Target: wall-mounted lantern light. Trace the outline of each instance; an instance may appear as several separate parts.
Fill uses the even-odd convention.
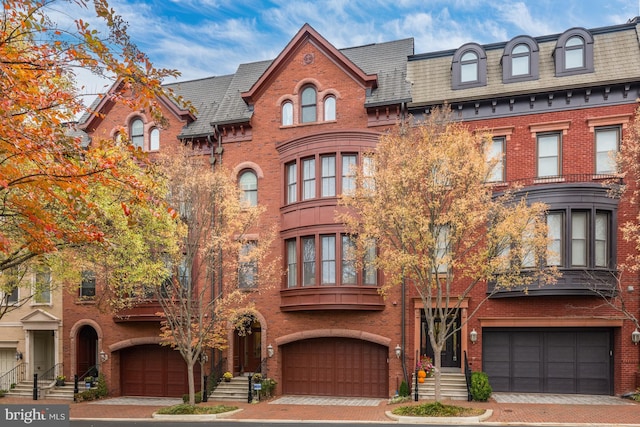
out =
[[[639,329],[635,329],[633,333],[632,331],[631,337],[632,341],[636,346],[640,341],[640,331],[637,330]]]
[[[274,349],[272,345],[270,343],[267,347],[267,353],[269,358],[273,357],[274,353]]]
[[[395,354],[398,359],[401,357],[402,353],[402,349],[398,343],[395,348]]]
[[[474,344],[477,342],[478,338],[478,333],[474,330],[476,329],[472,329],[472,330],[470,333],[470,341]]]
[[[108,359],[108,354],[106,352],[102,351],[100,351],[100,358],[101,362],[106,362]]]
[[[17,350],[15,354],[15,357],[17,361],[22,360],[23,358],[23,354],[19,351]]]

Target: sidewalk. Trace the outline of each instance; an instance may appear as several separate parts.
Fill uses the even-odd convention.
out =
[[[493,415],[483,422],[491,424],[497,423],[516,424],[526,423],[602,425],[615,425],[640,426],[640,404],[629,400],[612,398],[615,404],[531,403],[518,403],[514,402],[500,403],[492,399],[488,402],[443,401],[443,403],[493,410]],[[390,405],[385,401],[381,401],[375,406],[350,406],[344,405],[298,404],[278,403],[277,399],[251,404],[244,402],[220,402],[210,401],[201,405],[211,405],[224,404],[240,407],[241,411],[226,418],[233,420],[250,420],[273,421],[277,420],[296,421],[351,421],[396,423],[385,414],[400,405]],[[151,418],[153,413],[165,405],[155,400],[131,399],[127,405],[121,397],[92,402],[70,403],[70,418],[75,419],[128,419]],[[39,400],[21,399],[4,397],[0,399],[0,405],[11,404],[65,404],[62,400]]]

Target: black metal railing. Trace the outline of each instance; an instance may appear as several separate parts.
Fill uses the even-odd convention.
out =
[[[569,183],[573,184],[578,183],[595,183],[607,187],[611,187],[624,184],[623,179],[620,175],[614,174],[567,174],[567,175],[536,177],[531,177],[523,178],[511,181],[491,182],[492,185],[496,186],[496,190],[499,190],[501,186],[505,186],[509,188],[518,187],[528,187],[548,184]]]
[[[15,367],[1,376],[0,377],[0,390],[9,390],[19,383],[26,380],[27,370],[28,363],[22,362]]]
[[[472,373],[468,363],[467,353],[468,352],[464,351],[464,368],[465,376],[467,391],[468,396],[467,397],[468,401],[472,401],[471,388],[471,373]]]
[[[223,373],[225,372],[224,367],[225,367],[227,362],[227,358],[225,356],[224,358],[220,358],[217,363],[213,366],[211,374],[211,381],[212,381],[216,384],[218,384],[221,380],[222,382]]]
[[[38,373],[38,387],[40,388],[46,386],[50,386],[56,381],[56,377],[62,373],[63,367],[63,363],[58,363],[42,373]]]
[[[83,374],[79,375],[78,374],[78,378],[82,381],[87,377],[92,377],[95,379],[97,379],[99,373],[98,366],[99,365],[94,365],[90,367]]]

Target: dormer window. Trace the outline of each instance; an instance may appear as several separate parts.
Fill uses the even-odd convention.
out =
[[[478,55],[472,51],[468,51],[462,56],[460,64],[461,71],[461,75],[460,79],[461,83],[477,82],[478,78]]]
[[[317,95],[316,90],[313,86],[308,86],[303,89],[301,96],[301,123],[311,123],[317,121]]]
[[[573,75],[594,72],[593,45],[593,38],[587,30],[580,28],[573,28],[562,34],[558,39],[554,53],[556,73],[556,77],[568,76]]]
[[[454,55],[452,65],[452,85],[453,89],[462,89],[482,86],[486,86],[486,54],[481,46],[474,43],[469,43],[459,48]]]
[[[518,36],[510,41],[505,47],[502,59],[503,79],[503,83],[517,82],[538,79],[539,75],[539,68],[538,64],[539,58],[539,49],[536,41],[530,37],[526,36]]]
[[[566,69],[580,68],[584,67],[584,46],[585,44],[583,39],[578,36],[574,36],[569,39],[565,45],[565,65]]]

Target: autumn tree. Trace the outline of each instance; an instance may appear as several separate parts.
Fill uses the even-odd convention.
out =
[[[273,228],[263,223],[261,219],[265,207],[245,203],[236,181],[229,171],[221,167],[212,169],[207,156],[196,155],[190,146],[184,146],[159,162],[169,181],[169,200],[186,230],[177,257],[167,261],[171,267],[172,278],[159,287],[157,297],[163,309],[162,335],[163,344],[171,346],[180,352],[188,367],[189,400],[192,405],[195,401],[194,366],[209,349],[223,349],[226,345],[226,332],[236,312],[245,312],[251,308],[250,295],[273,282],[276,263],[268,250],[274,238]]]
[[[159,97],[174,97],[161,86],[162,78],[177,75],[174,71],[154,68],[146,55],[137,49],[127,34],[127,25],[104,0],[2,0],[0,18],[0,273],[13,268],[18,278],[28,262],[60,250],[104,241],[106,230],[100,226],[105,223],[94,219],[100,216],[100,206],[89,196],[89,190],[98,186],[116,192],[123,188],[131,198],[123,203],[153,210],[157,207],[139,178],[139,170],[120,170],[120,165],[133,155],[140,156],[130,145],[94,140],[88,146],[72,123],[85,109],[76,86],[74,71],[80,68],[118,81],[110,95],[113,101],[125,104],[134,110],[147,109],[159,123],[163,122],[158,105]],[[81,19],[76,19],[72,27],[54,21],[53,17],[79,16],[85,11],[93,11],[106,28],[106,34],[98,32]],[[5,296],[15,291],[15,280],[1,280],[1,290]]]
[[[553,272],[536,268],[538,260],[545,259],[547,248],[545,205],[528,202],[516,192],[508,191],[497,195],[487,182],[497,159],[489,159],[486,141],[490,141],[490,135],[470,132],[462,123],[453,121],[447,111],[434,109],[422,122],[402,123],[381,137],[375,150],[355,173],[357,185],[353,193],[342,196],[341,204],[344,210],[338,216],[346,225],[359,251],[363,251],[375,241],[379,253],[372,262],[385,273],[385,282],[382,292],[405,281],[415,288],[423,303],[428,329],[428,338],[434,353],[435,399],[440,400],[441,351],[447,339],[462,326],[454,323],[463,302],[472,297],[472,291],[479,285],[493,284],[495,289],[526,286],[538,280],[553,280]],[[482,301],[475,301],[470,317],[475,313]],[[354,259],[365,259],[363,255],[353,254]],[[440,321],[440,328],[434,328],[436,321]]]

